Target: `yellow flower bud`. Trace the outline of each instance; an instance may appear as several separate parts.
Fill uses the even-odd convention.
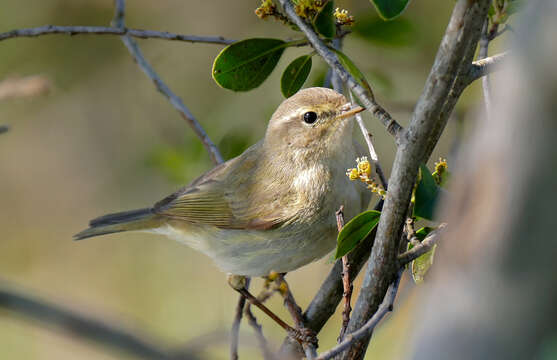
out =
[[[368,176],[368,178],[371,174],[371,165],[369,161],[364,157],[365,158],[361,158],[359,162],[358,160],[358,171],[362,174],[364,174]]]
[[[334,14],[333,14],[337,21],[339,25],[352,25],[354,21],[354,19],[352,16],[348,15],[348,11],[343,9],[336,8]]]
[[[353,168],[347,171],[347,175],[349,178],[349,179],[353,181],[358,179],[359,177],[359,171],[357,169]]]
[[[279,286],[278,289],[279,292],[284,295],[285,294],[286,294],[288,290],[288,286],[286,282],[284,281],[282,281]]]
[[[443,158],[439,158],[439,160],[436,164],[435,162],[435,172],[437,172],[439,174],[443,174],[445,170],[447,170],[448,167],[447,160]]]

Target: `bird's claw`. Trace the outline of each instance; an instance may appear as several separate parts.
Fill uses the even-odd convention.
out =
[[[289,332],[288,336],[301,343],[314,344],[317,348],[318,342],[318,340],[314,331],[308,328],[296,328],[298,329],[293,329]]]

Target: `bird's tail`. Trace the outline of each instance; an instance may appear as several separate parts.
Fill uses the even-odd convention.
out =
[[[151,208],[141,209],[110,214],[109,214],[96,218],[90,221],[90,227],[74,235],[74,240],[79,240],[91,237],[125,231],[150,229],[158,227],[160,220],[158,216],[152,212]]]

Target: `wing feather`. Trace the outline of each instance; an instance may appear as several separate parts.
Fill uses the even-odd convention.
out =
[[[204,224],[226,229],[249,229],[268,230],[279,226],[290,219],[286,213],[287,203],[290,198],[288,190],[279,198],[265,198],[276,191],[264,191],[270,187],[275,186],[269,178],[262,179],[258,172],[257,163],[258,159],[257,155],[261,142],[252,146],[241,155],[218,166],[196,179],[189,185],[155,204],[153,211],[168,218],[184,221],[194,224]]]

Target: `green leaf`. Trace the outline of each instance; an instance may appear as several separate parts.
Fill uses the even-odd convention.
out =
[[[373,98],[373,93],[369,84],[363,74],[350,59],[350,58],[340,51],[333,48],[329,48],[337,55],[340,62],[343,66],[355,79],[359,84],[369,91],[370,94]]]
[[[213,78],[218,85],[224,88],[236,91],[247,91],[255,88],[262,84],[266,78],[270,75],[278,62],[284,50],[290,44],[278,39],[262,38],[254,38],[236,42],[224,48],[216,58],[213,64],[212,73]]]
[[[430,232],[434,230],[434,228],[430,227],[423,227],[421,228],[415,232],[416,237],[421,241],[423,241]]]
[[[439,188],[436,184],[434,179],[431,173],[423,163],[420,167],[420,179],[415,190],[415,201],[413,214],[415,216],[430,220],[432,220],[435,208],[439,195]]]
[[[407,46],[413,44],[417,36],[417,30],[413,24],[408,20],[403,18],[399,18],[395,20],[387,22],[375,16],[360,18],[354,24],[353,29],[355,34],[371,42],[376,45],[385,46]]]
[[[434,256],[437,245],[434,245],[431,251],[424,254],[412,261],[411,267],[412,277],[416,284],[423,282],[425,276],[432,264],[433,264]]]
[[[371,0],[378,12],[381,17],[385,20],[391,20],[395,18],[401,14],[406,8],[409,3],[409,0]]]
[[[288,98],[297,92],[302,87],[308,76],[310,72],[312,65],[312,59],[311,55],[305,55],[295,59],[295,60],[290,63],[283,73],[281,80],[281,91],[284,96]]]
[[[313,23],[316,30],[322,35],[327,38],[333,38],[336,32],[335,19],[333,15],[334,9],[334,1],[330,0],[324,6],[318,14],[317,14]]]
[[[359,214],[349,221],[341,230],[337,238],[337,247],[335,255],[335,260],[345,255],[358,245],[357,244],[368,236],[378,223],[381,213],[375,210],[369,210]]]

